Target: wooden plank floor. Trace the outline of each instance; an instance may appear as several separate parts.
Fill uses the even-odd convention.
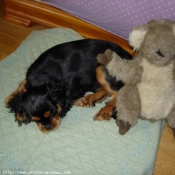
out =
[[[46,27],[38,25],[34,26],[31,28],[26,28],[22,26],[14,24],[3,19],[4,11],[5,6],[2,0],[0,0],[0,60],[4,58],[11,53],[18,47],[21,42],[22,41],[34,30],[39,30],[46,29]]]
[[[9,22],[3,19],[4,9],[4,3],[0,0],[0,60],[4,59],[4,58],[15,50],[21,42],[22,41],[27,37],[31,31],[35,30],[39,30],[46,29],[46,27],[38,25],[35,26],[31,28],[26,28]],[[166,123],[161,139],[161,140],[158,151],[155,167],[155,171],[154,175],[175,175],[175,141],[173,137],[171,129],[170,130]]]

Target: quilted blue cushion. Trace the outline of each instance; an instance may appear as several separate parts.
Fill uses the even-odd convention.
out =
[[[93,117],[105,103],[98,104],[93,108],[87,108],[73,107],[67,115],[62,121],[61,126],[55,131],[45,134],[40,132],[35,123],[18,127],[18,125],[14,120],[13,114],[7,112],[9,111],[4,106],[4,99],[17,88],[20,82],[24,79],[27,68],[43,51],[57,44],[84,38],[72,30],[65,28],[57,28],[41,31],[36,31],[31,33],[21,44],[16,51],[0,62],[0,143],[0,172],[7,170],[19,172],[23,171],[29,174],[39,174],[50,173],[55,174],[60,172],[75,175],[131,175],[149,175],[153,174],[155,159],[164,121],[151,122],[143,120],[139,120],[137,125],[131,129],[128,133],[123,136],[118,134],[118,128],[112,118],[110,122],[102,121],[104,122],[93,121]]]

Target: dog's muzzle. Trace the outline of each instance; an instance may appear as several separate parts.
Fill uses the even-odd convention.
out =
[[[57,115],[55,116],[50,119],[50,123],[49,123],[45,125],[41,123],[37,123],[38,127],[41,132],[45,133],[56,130],[59,126],[61,122],[61,118]]]

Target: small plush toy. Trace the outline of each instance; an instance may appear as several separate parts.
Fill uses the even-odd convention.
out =
[[[141,26],[134,28],[131,32],[129,38],[129,43],[134,49],[137,53],[133,60],[129,61],[123,60],[115,53],[110,50],[106,50],[105,54],[99,54],[97,58],[99,62],[106,65],[108,63],[106,67],[108,71],[111,75],[116,77],[117,80],[121,80],[125,83],[124,87],[118,92],[117,102],[116,106],[117,112],[117,118],[116,123],[119,127],[119,134],[125,134],[130,128],[136,124],[139,117],[156,120],[162,119],[166,119],[170,127],[175,131],[175,22],[168,20],[162,19],[155,21],[153,20]]]

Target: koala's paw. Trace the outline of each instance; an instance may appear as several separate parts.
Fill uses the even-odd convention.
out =
[[[119,128],[119,134],[123,135],[128,131],[129,131],[130,127],[131,129],[131,124],[130,126],[129,122],[124,122],[126,121],[116,119],[116,123]]]
[[[107,65],[112,59],[112,50],[108,49],[103,53],[105,54],[98,54],[97,57],[97,61],[102,64],[105,65]]]

